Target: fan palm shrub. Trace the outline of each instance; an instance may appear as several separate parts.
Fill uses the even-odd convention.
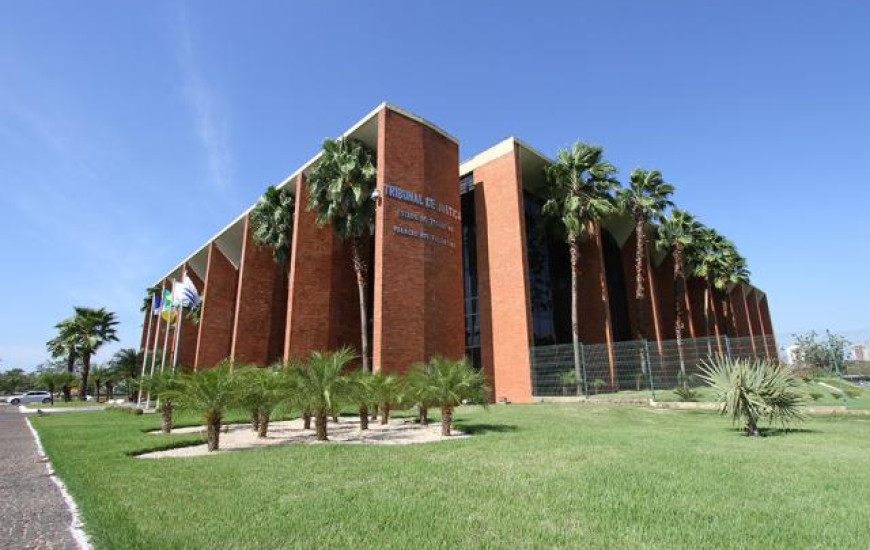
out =
[[[261,246],[267,246],[272,249],[273,259],[285,267],[290,254],[295,210],[295,198],[289,186],[279,189],[274,186],[269,186],[250,213],[250,222],[253,230],[251,235],[254,242]]]
[[[368,263],[364,254],[375,216],[375,202],[372,197],[377,175],[375,156],[361,141],[351,138],[333,139],[324,140],[322,154],[317,164],[310,173],[307,180],[308,200],[308,209],[317,213],[316,221],[319,226],[330,225],[341,240],[350,240],[353,268],[355,272],[358,290],[361,337],[361,355],[363,370],[371,371],[369,362],[367,281],[368,275]]]
[[[454,408],[465,402],[476,402],[486,406],[489,392],[481,372],[470,365],[467,358],[459,360],[453,360],[442,357],[433,357],[429,362],[429,372],[426,378],[427,384],[427,394],[431,396],[433,403],[440,408],[441,418],[441,434],[446,437],[451,435]]]
[[[546,219],[555,225],[563,235],[569,247],[571,267],[571,308],[572,334],[575,369],[579,370],[581,365],[579,331],[578,285],[580,264],[580,244],[582,239],[597,231],[599,222],[614,210],[613,191],[620,186],[614,176],[616,168],[604,160],[602,147],[577,142],[569,149],[560,150],[555,163],[547,167],[544,192],[546,199],[541,211]]]
[[[95,392],[95,398],[96,402],[100,402],[100,398],[101,394],[100,391],[109,377],[109,371],[108,367],[101,365],[96,365],[91,368],[90,377],[91,377]]]
[[[646,170],[638,168],[631,171],[629,185],[616,193],[616,202],[622,211],[632,216],[635,227],[636,248],[635,255],[635,285],[636,337],[639,341],[647,336],[644,332],[646,307],[644,307],[648,260],[647,237],[646,227],[649,222],[661,220],[666,209],[673,204],[669,197],[674,193],[674,187],[664,181],[661,173],[657,170]]]
[[[327,424],[329,415],[338,409],[343,402],[347,401],[349,390],[349,384],[344,374],[345,368],[357,357],[350,348],[345,347],[333,352],[313,351],[307,361],[301,366],[298,384],[298,390],[305,409],[310,411],[315,423],[316,439],[320,441],[328,441],[328,431]]]
[[[215,367],[198,371],[190,374],[176,375],[173,389],[164,396],[176,400],[180,408],[197,411],[201,414],[206,427],[206,438],[208,451],[215,451],[219,450],[221,424],[226,409],[238,403],[240,381],[239,376],[233,372],[233,364],[229,361],[224,361]]]
[[[721,414],[730,416],[734,424],[743,424],[746,434],[750,436],[759,436],[758,423],[764,417],[771,423],[778,423],[784,426],[795,421],[800,421],[804,418],[801,409],[805,400],[804,394],[798,389],[799,380],[791,370],[780,365],[763,360],[735,359],[720,355],[714,358],[703,361],[701,367],[701,378],[714,390],[716,400],[721,404]]]
[[[292,399],[294,384],[290,372],[279,365],[267,368],[252,366],[236,370],[239,380],[239,400],[252,410],[255,421],[255,428],[259,438],[267,437],[271,418],[278,407]]]
[[[381,425],[385,425],[389,424],[390,416],[393,406],[403,401],[405,394],[403,380],[394,374],[387,374],[379,372],[374,374],[371,381],[372,397],[379,410],[379,421]]]

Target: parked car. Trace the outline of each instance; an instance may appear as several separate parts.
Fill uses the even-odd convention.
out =
[[[51,401],[51,394],[46,391],[30,391],[19,395],[15,395],[11,396],[6,399],[7,403],[13,405],[17,405],[36,402],[45,404],[49,404]]]

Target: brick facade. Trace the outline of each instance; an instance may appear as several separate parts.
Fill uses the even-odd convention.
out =
[[[209,246],[201,316],[199,326],[198,345],[194,365],[194,369],[211,368],[231,355],[238,273],[235,267],[213,241]]]
[[[193,368],[196,358],[196,353],[198,345],[199,333],[198,325],[188,318],[187,311],[181,318],[181,331],[179,339],[178,360],[179,365],[185,367]],[[185,265],[185,270],[201,297],[203,290],[203,282],[190,267],[189,265]]]
[[[435,354],[459,359],[464,354],[461,228],[458,216],[460,210],[457,144],[439,132],[398,112],[384,108],[378,114],[378,170],[377,183],[382,199],[376,214],[374,301],[373,368],[389,372],[405,372],[413,363],[427,360]],[[438,206],[445,205],[456,213],[456,217],[422,206],[412,205],[389,196],[387,183],[435,200]],[[449,225],[446,230],[400,219],[401,210],[430,216]],[[394,229],[400,225],[418,233],[425,232],[445,240],[446,244],[397,233]]]

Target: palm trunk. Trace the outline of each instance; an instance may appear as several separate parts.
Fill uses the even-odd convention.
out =
[[[419,410],[420,424],[423,426],[429,426],[428,407],[426,404],[419,404]]]
[[[303,425],[303,429],[307,430],[311,430],[311,420],[312,416],[309,409],[304,409],[302,413]]]
[[[322,411],[318,411],[315,416],[316,439],[319,441],[328,441],[327,424],[328,416],[326,410]]]
[[[714,328],[714,332],[716,339],[718,353],[721,355],[723,352],[720,334],[720,326],[718,316],[715,305],[714,289],[713,285],[708,282],[708,289],[709,307],[712,312],[712,324]]]
[[[75,361],[75,354],[69,353],[67,360],[67,372],[74,373]],[[70,402],[72,398],[72,390],[70,385],[67,384],[63,386],[64,400],[66,402]]]
[[[106,384],[107,399],[111,402],[114,398],[114,385],[109,383]]]
[[[96,403],[100,403],[100,388],[101,386],[98,380],[96,383],[95,381],[95,397]]]
[[[81,383],[79,397],[81,401],[86,401],[87,395],[87,387],[90,365],[91,353],[85,353],[82,357],[82,370]]]
[[[219,450],[220,431],[221,427],[222,415],[221,413],[213,412],[206,415],[207,428],[207,447],[209,452]]]
[[[758,431],[756,420],[750,416],[747,420],[746,428],[746,432],[748,436],[759,436],[759,429]]]
[[[451,436],[451,430],[453,411],[452,407],[441,406],[441,436]]]
[[[574,362],[575,371],[580,371],[581,365],[581,356],[579,335],[578,286],[580,259],[580,247],[578,235],[572,234],[569,237],[569,242],[571,269],[571,306],[572,338]],[[449,435],[449,424],[448,426],[446,435]],[[442,433],[444,428],[442,419]]]
[[[258,438],[266,438],[268,433],[268,429],[270,420],[269,414],[263,411],[259,411],[258,416],[258,431],[257,429]]]
[[[390,414],[390,404],[386,402],[380,404],[380,424],[385,425],[389,424]]]
[[[161,403],[161,407],[162,433],[167,434],[171,433],[172,425],[172,421],[173,405],[171,399],[164,399]]]
[[[360,430],[369,430],[369,413],[368,408],[366,404],[361,404],[358,411],[359,415],[360,423]]]
[[[635,257],[635,272],[636,286],[635,290],[636,326],[635,334],[638,341],[645,340],[645,266],[646,246],[645,223],[641,212],[635,211],[636,252]],[[646,359],[642,346],[639,351],[639,359],[642,374],[646,374],[647,370]]]
[[[261,421],[259,408],[252,408],[251,411],[251,427],[253,432],[259,432],[260,424]]]
[[[339,417],[338,413],[334,413],[336,412],[332,413],[332,418],[334,423],[339,423]]]
[[[674,266],[674,281],[675,333],[677,349],[678,350],[680,374],[682,384],[685,388],[686,373],[683,344],[683,332],[684,324],[683,320],[684,312],[684,300],[685,280],[683,263],[684,261],[684,252],[682,244],[676,243],[673,254]]]
[[[371,372],[371,367],[369,363],[368,322],[367,302],[366,298],[367,276],[367,266],[362,254],[362,239],[358,237],[352,238],[352,248],[353,264],[356,275],[358,291],[360,319],[362,360],[362,367],[365,372]]]

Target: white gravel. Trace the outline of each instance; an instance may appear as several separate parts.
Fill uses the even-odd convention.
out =
[[[359,444],[402,445],[434,442],[470,437],[454,428],[450,437],[442,437],[440,423],[436,422],[424,427],[414,423],[408,419],[394,419],[387,425],[382,425],[377,421],[370,421],[368,431],[360,431],[358,417],[341,417],[340,422],[336,423],[330,420],[328,427],[329,442],[316,442],[313,420],[311,430],[304,430],[302,419],[270,423],[267,438],[259,438],[249,424],[235,424],[223,427],[220,437],[220,451],[209,453],[206,444],[159,451],[138,455],[137,458],[150,459],[177,457],[192,457],[213,454],[235,450],[287,444]],[[205,428],[201,426],[174,429],[172,434],[201,433],[205,441]],[[151,433],[160,434],[159,430]]]

